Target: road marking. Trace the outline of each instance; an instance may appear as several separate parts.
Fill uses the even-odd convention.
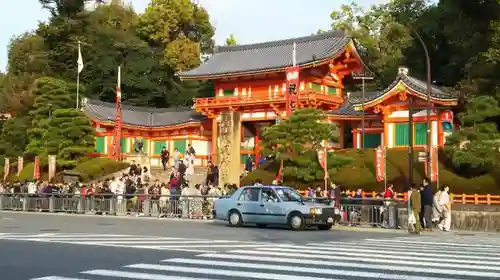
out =
[[[171,245],[182,244],[193,245],[197,244],[218,243],[237,243],[242,241],[233,241],[227,242],[229,241],[212,240],[208,240],[198,241],[200,240],[189,241],[185,240],[181,241],[174,241],[168,240],[170,241],[158,240],[143,240],[139,239],[135,241],[126,240],[124,241],[120,240],[112,241],[94,241],[90,243],[95,244],[157,244],[166,245],[173,244]]]
[[[135,264],[126,266],[128,268],[132,268],[150,270],[168,271],[172,272],[193,273],[209,275],[236,277],[252,278],[256,279],[279,280],[341,280],[336,278],[327,278],[304,276],[299,276],[284,274],[267,273],[259,272],[248,272],[232,270],[217,269],[194,267],[171,266],[169,265],[147,264]]]
[[[398,260],[416,262],[414,261],[423,262],[425,261],[430,262],[436,262],[439,264],[443,263],[443,259],[443,258],[422,257],[390,255],[384,253],[374,254],[369,254],[354,252],[336,252],[332,251],[325,255],[323,254],[319,254],[315,251],[293,250],[287,250],[287,252],[280,251],[259,249],[255,250],[233,250],[228,252],[232,253],[241,254],[279,256],[283,256],[283,254],[287,254],[287,256],[292,256],[307,259],[307,258],[316,259],[320,258],[324,259],[339,260],[339,259],[357,261],[365,258],[371,260],[376,260],[382,262],[388,262],[391,260]],[[468,264],[491,265],[498,265],[498,262],[485,261],[479,260],[457,259],[446,259],[444,263],[451,264]]]
[[[417,245],[441,245],[457,247],[482,248],[486,245],[480,244],[468,244],[458,243],[438,242],[416,241],[412,241],[393,239],[364,239],[367,241],[383,242],[392,243],[402,243],[412,245],[410,244]],[[490,245],[489,246],[493,248],[499,248],[500,250],[500,246]]]
[[[496,267],[481,266],[457,264],[439,263],[435,263],[425,262],[419,263],[408,261],[386,260],[381,260],[373,258],[357,258],[359,262],[345,262],[345,258],[336,258],[335,264],[336,266],[357,268],[376,269],[380,269],[394,271],[400,271],[411,272],[422,271],[422,268],[417,266],[422,266],[434,273],[440,274],[461,275],[469,276],[470,271],[445,269],[444,271],[442,268],[444,264],[448,268],[486,270],[500,271],[500,268]],[[223,254],[204,254],[199,257],[227,259],[254,261],[260,261],[272,263],[282,263],[314,265],[328,266],[333,263],[330,261],[318,260],[322,258],[320,257],[315,260],[307,259],[294,259],[290,257],[296,257],[300,254],[281,254],[281,256],[269,257],[258,255],[253,256],[245,255]],[[357,276],[361,278],[366,276]],[[380,263],[385,265],[375,264]],[[365,263],[358,263],[360,262],[367,262]],[[386,278],[385,276],[380,278]]]
[[[349,248],[370,249],[379,248],[383,250],[388,249],[399,251],[407,251],[409,246],[402,244],[384,244],[373,242],[365,242],[361,243],[355,242],[357,243],[348,243]],[[418,247],[413,249],[414,251],[431,252],[435,252],[441,250],[446,250],[449,252],[453,252],[457,254],[464,252],[464,248],[456,248],[448,246],[443,246],[441,245],[437,246],[423,245],[419,245]],[[498,249],[480,248],[472,248],[475,250],[473,254],[484,255],[500,256],[500,253]],[[326,244],[331,244],[334,249],[337,246],[345,246],[347,242],[329,242]],[[313,246],[324,246],[324,243],[310,243],[306,245]]]
[[[85,280],[87,279],[79,278],[62,277],[56,276],[48,276],[50,277],[34,278],[30,279],[33,280]]]
[[[500,257],[481,256],[473,255],[457,255],[434,253],[414,252],[410,250],[403,252],[383,249],[358,249],[349,247],[349,243],[345,243],[345,247],[337,246],[325,246],[321,247],[319,246],[315,247],[309,246],[282,245],[275,248],[271,247],[267,250],[280,251],[286,252],[291,250],[298,249],[305,253],[330,254],[334,252],[357,252],[377,254],[381,253],[388,254],[395,254],[409,256],[436,257],[440,257],[446,259],[469,259],[486,260],[499,261]],[[255,248],[258,250],[261,248]]]
[[[102,276],[113,277],[133,279],[150,280],[214,280],[214,278],[199,278],[189,277],[175,276],[156,274],[143,273],[133,272],[129,272],[110,270],[104,270],[98,269],[100,270],[92,270],[81,272],[83,274],[88,274],[96,276]]]

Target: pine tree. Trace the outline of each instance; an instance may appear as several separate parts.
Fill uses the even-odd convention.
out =
[[[328,123],[325,115],[322,111],[312,108],[307,108],[294,111],[291,117],[265,129],[263,136],[263,140],[264,154],[272,156],[279,163],[282,159],[284,164],[283,175],[290,178],[306,182],[320,180],[324,178],[324,172],[319,163],[317,157],[317,149],[323,149],[323,142],[328,140],[336,143],[335,128],[332,124]],[[330,173],[334,173],[336,168],[340,167],[350,162],[349,158],[342,157],[338,156],[333,153],[328,153],[328,169]]]

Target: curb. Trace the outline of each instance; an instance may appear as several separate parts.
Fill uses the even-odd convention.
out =
[[[339,231],[360,232],[364,232],[385,233],[405,234],[409,234],[406,230],[396,229],[375,228],[367,227],[357,227],[341,226],[337,226],[330,229],[333,231]]]
[[[96,218],[107,219],[105,218],[114,219],[127,219],[139,221],[141,220],[154,221],[164,221],[187,222],[210,223],[214,223],[217,221],[213,220],[193,219],[173,218],[143,217],[138,217],[134,215],[127,216],[125,215],[121,216],[109,215],[102,215],[82,214],[60,213],[33,212],[20,212],[4,211],[0,211],[0,214],[27,215],[42,215],[47,216],[66,217],[89,218]],[[2,220],[2,217],[0,217],[0,220]]]

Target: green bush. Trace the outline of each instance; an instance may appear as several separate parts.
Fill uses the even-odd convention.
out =
[[[99,178],[119,171],[127,168],[130,164],[123,162],[118,162],[105,158],[93,158],[80,163],[72,170],[81,174],[83,183],[85,182]],[[23,168],[18,178],[15,173],[9,176],[9,180],[14,181],[28,181],[33,179],[34,167],[34,163],[26,163]],[[41,161],[41,180],[48,181],[48,164],[47,160],[43,160],[45,161]],[[58,174],[56,176],[57,179],[61,178],[62,172],[63,170],[61,168],[57,167]],[[2,177],[3,180],[3,174]]]
[[[105,158],[93,158],[77,165],[73,170],[82,174],[82,179],[84,182],[96,179],[104,176],[110,174],[115,173],[119,171],[127,168],[130,164],[123,162],[119,162]]]
[[[345,189],[352,189],[361,188],[366,191],[383,191],[384,187],[384,182],[376,183],[375,176],[374,159],[375,157],[373,149],[368,149],[364,152],[354,149],[336,151],[340,155],[352,158],[352,162],[344,166],[339,168],[337,172],[331,176],[331,180],[341,185]],[[439,185],[448,184],[454,193],[489,193],[491,194],[500,193],[500,172],[495,172],[472,178],[466,178],[454,173],[451,169],[447,169],[445,164],[440,159],[439,168]],[[406,190],[406,183],[408,172],[408,155],[406,149],[391,149],[387,151],[387,173],[388,183],[393,183],[397,191],[402,191]],[[275,178],[276,170],[267,171],[262,168],[255,170],[242,179],[241,184],[246,185],[253,183],[256,179],[260,179],[267,184],[271,183]],[[414,153],[413,174],[414,182],[419,184],[424,177],[424,164],[419,162],[417,158],[419,150],[417,148]],[[284,184],[302,189],[312,186],[324,186],[324,181],[319,181],[307,184],[302,182],[298,182],[285,177]]]

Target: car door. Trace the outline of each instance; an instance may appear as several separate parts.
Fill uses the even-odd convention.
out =
[[[256,223],[260,203],[259,199],[260,193],[260,188],[256,187],[245,187],[242,191],[236,202],[236,207],[241,212],[242,218],[245,223]]]
[[[283,224],[285,221],[285,217],[284,213],[282,209],[282,203],[273,188],[268,188],[264,187],[261,191],[261,196],[259,208],[260,220],[261,218],[263,224]]]

